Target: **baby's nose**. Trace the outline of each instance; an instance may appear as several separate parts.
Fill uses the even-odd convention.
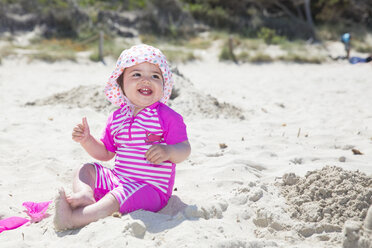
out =
[[[148,77],[144,77],[142,80],[143,83],[150,84],[150,79]]]

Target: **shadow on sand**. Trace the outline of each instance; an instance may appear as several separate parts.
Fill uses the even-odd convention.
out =
[[[198,213],[198,209],[196,205],[188,205],[183,202],[178,196],[172,195],[167,205],[160,211],[156,213],[141,210],[133,212],[129,214],[132,219],[141,221],[145,224],[147,232],[153,233],[157,233],[169,229],[176,227],[184,221],[189,220],[194,221],[199,219]]]
[[[177,195],[173,195],[169,200],[167,205],[160,211],[156,213],[148,211],[140,210],[135,211],[127,215],[134,220],[139,220],[143,222],[146,228],[146,231],[152,233],[158,233],[168,229],[174,228],[183,222],[187,220],[192,221],[198,220],[200,216],[198,209],[196,205],[188,205],[183,202]],[[74,229],[62,231],[56,231],[57,237],[62,237],[70,235],[77,235],[83,228]]]

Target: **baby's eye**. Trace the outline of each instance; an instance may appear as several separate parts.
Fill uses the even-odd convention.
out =
[[[142,75],[139,73],[135,73],[131,76],[136,77],[140,77]]]
[[[156,79],[160,79],[160,76],[158,75],[153,75],[152,77]]]

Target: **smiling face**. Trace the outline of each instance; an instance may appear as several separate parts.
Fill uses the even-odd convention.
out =
[[[120,84],[122,87],[124,94],[135,107],[134,114],[136,114],[145,107],[149,106],[158,101],[163,97],[163,80],[162,73],[158,66],[154,64],[146,62],[144,62],[124,69],[123,80]]]

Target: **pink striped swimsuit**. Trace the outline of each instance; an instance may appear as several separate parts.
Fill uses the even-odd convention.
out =
[[[152,164],[146,160],[145,155],[146,151],[154,144],[161,144],[170,145],[182,142],[187,140],[186,127],[181,116],[163,103],[157,102],[140,111],[136,116],[131,117],[127,117],[125,108],[121,108],[115,111],[109,117],[106,128],[102,136],[101,140],[109,151],[116,153],[114,169],[108,169],[97,163],[94,163],[96,170],[96,183],[95,196],[97,201],[108,192],[112,193],[118,201],[120,205],[120,212],[127,213],[138,209],[142,209],[156,212],[165,206],[172,192],[175,176],[175,164],[169,161],[165,161],[160,164]]]

